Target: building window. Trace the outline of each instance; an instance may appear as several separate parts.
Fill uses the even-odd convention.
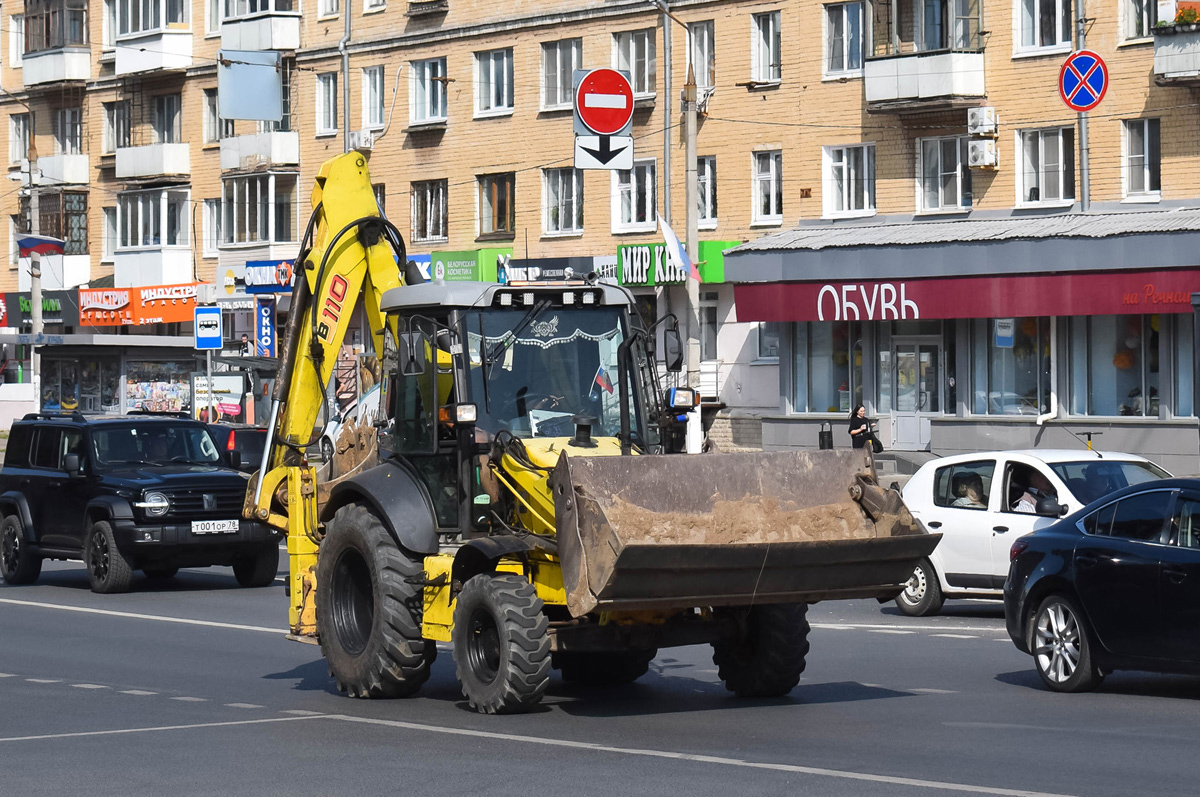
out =
[[[783,194],[782,161],[782,153],[778,151],[754,152],[753,195],[752,221],[756,223],[776,224],[782,222],[782,198]]]
[[[218,93],[216,89],[207,89],[203,91],[204,97],[203,140],[205,144],[218,142],[222,137],[222,121],[219,116]]]
[[[547,234],[583,232],[583,171],[572,168],[544,169],[544,229]]]
[[[924,211],[949,211],[970,209],[972,205],[971,173],[967,163],[968,138],[963,137],[920,139],[918,150],[918,166],[920,201],[920,209]]]
[[[575,38],[546,43],[542,43],[542,73],[543,77],[542,102],[542,109],[555,109],[573,106],[572,92],[573,88],[572,78],[573,70],[581,68],[582,40]]]
[[[652,97],[656,90],[656,42],[654,29],[614,33],[614,41],[616,69],[629,72],[635,98],[643,98]]]
[[[177,143],[181,142],[181,94],[169,94],[155,97],[153,101],[154,113],[153,127],[154,143],[158,144]]]
[[[446,121],[446,58],[437,58],[412,62],[410,73],[410,121],[415,124],[430,122]]]
[[[689,44],[688,51],[688,63],[694,70],[694,78],[698,88],[712,88],[715,84],[715,32],[713,20],[689,23],[687,27]]]
[[[317,75],[316,86],[316,135],[327,135],[336,134],[338,127],[338,101],[337,86],[338,78],[336,73],[326,73]]]
[[[826,75],[836,75],[861,72],[862,67],[862,2],[857,2],[832,4],[825,7],[826,15]]]
[[[700,305],[698,309],[699,327],[700,361],[714,361],[718,359],[717,347],[718,319],[718,293],[714,291],[705,291],[700,294]]]
[[[778,83],[781,79],[781,50],[780,11],[752,15],[753,34],[751,52],[752,80],[757,83]]]
[[[120,35],[131,35],[180,26],[186,26],[190,23],[189,10],[191,5],[183,0],[117,0],[118,31]]]
[[[56,154],[75,155],[82,153],[82,113],[80,107],[56,109],[54,120],[55,148]]]
[[[59,191],[43,189],[39,193],[39,208],[38,221],[40,234],[62,239],[64,243],[64,254],[69,255],[88,255],[87,204],[87,191]],[[22,215],[28,218],[29,208],[25,199],[22,209]]]
[[[1160,315],[1077,316],[1069,320],[1070,411],[1073,415],[1158,417],[1160,409],[1160,329],[1166,329],[1168,317]],[[1176,380],[1184,375],[1177,370]]]
[[[778,322],[758,322],[758,359],[777,359],[779,355],[780,335],[782,323]]]
[[[364,13],[369,13],[375,11],[380,11],[386,9],[386,0],[364,0]]]
[[[412,242],[447,241],[447,180],[442,180],[413,182],[411,188]]]
[[[513,49],[506,49],[476,53],[476,113],[482,115],[511,113],[514,106],[513,77]]]
[[[1158,21],[1158,8],[1156,0],[1125,0],[1125,38],[1134,39],[1149,37]]]
[[[794,412],[802,413],[848,413],[853,405],[863,401],[863,325],[859,322],[799,322],[794,325],[792,360],[793,379],[792,400]]]
[[[1021,49],[1052,48],[1070,45],[1072,30],[1072,0],[1018,0],[1020,4]]]
[[[705,226],[715,226],[718,219],[716,156],[702,156],[697,158],[698,217],[699,224]]]
[[[478,178],[480,205],[480,235],[512,235],[514,228],[514,211],[515,173],[503,173],[505,174],[483,175]]]
[[[16,69],[22,68],[23,56],[25,49],[25,16],[21,15],[10,15],[9,20],[9,63],[11,68]]]
[[[189,245],[188,229],[190,216],[188,212],[189,194],[187,190],[167,190],[121,192],[117,198],[118,249],[155,248],[166,246],[178,246],[185,247]]]
[[[101,262],[112,262],[117,239],[117,207],[112,207],[102,208],[103,220]]]
[[[221,230],[224,244],[290,243],[296,241],[296,227],[295,223],[297,178],[296,174],[261,174],[228,178],[223,181]]]
[[[223,19],[228,20],[274,12],[280,12],[289,13],[294,11],[294,0],[224,0]],[[336,0],[335,0],[331,14],[336,14],[338,9]],[[214,0],[219,6],[220,0]]]
[[[103,110],[104,116],[102,134],[102,154],[114,154],[117,148],[129,147],[130,143],[129,104],[125,101],[103,103]]]
[[[614,204],[616,210],[614,232],[655,230],[657,224],[656,213],[657,203],[656,192],[657,188],[656,160],[636,161],[632,170],[621,170],[616,172],[614,178],[616,198]]]
[[[223,5],[222,0],[206,0],[205,29],[206,34],[214,34],[220,31],[223,9]]]
[[[219,253],[219,247],[223,239],[221,229],[221,222],[222,218],[220,198],[203,199],[203,234],[202,257],[217,257]]]
[[[875,208],[875,168],[874,145],[867,144],[847,147],[824,147],[826,185],[824,192],[825,216],[855,215],[873,212]]]
[[[19,163],[28,157],[29,141],[29,113],[10,114],[10,163]]]
[[[1044,411],[1049,404],[1050,366],[1049,348],[1050,330],[1048,318],[1018,317],[1002,319],[975,319],[971,321],[972,369],[973,391],[972,412],[981,415],[1012,415],[1035,416]]]
[[[117,27],[117,0],[104,0],[103,5],[102,32],[102,49],[107,50],[115,49],[115,39]]]
[[[30,0],[25,5],[25,12],[26,54],[72,46],[86,46],[88,42],[87,0]]]
[[[1160,139],[1160,119],[1138,119],[1124,122],[1125,139],[1124,178],[1124,196],[1129,197],[1144,197],[1157,198],[1161,188],[1160,183],[1161,158]]]
[[[1069,201],[1075,198],[1074,169],[1074,128],[1067,127],[1058,129],[1025,131],[1019,133],[1020,160],[1021,164],[1017,179],[1018,200],[1019,204]]]
[[[365,129],[381,129],[384,125],[384,66],[374,66],[362,70],[362,124]]]
[[[340,6],[339,0],[318,0],[318,17],[328,17],[338,15]]]
[[[378,208],[380,215],[386,218],[386,184],[378,183],[372,185],[372,192]]]

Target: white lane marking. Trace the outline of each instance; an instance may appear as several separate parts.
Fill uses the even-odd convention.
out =
[[[331,719],[425,732],[538,745],[653,758],[678,760],[743,768],[769,770],[834,778],[977,794],[1000,795],[1004,797],[1066,797],[1066,795],[911,778],[789,764],[749,761],[741,759],[641,748],[619,747],[594,743],[473,730],[401,721],[339,715],[327,715]]]
[[[1166,734],[1116,728],[1086,727],[1082,726],[1071,728],[1025,724],[959,721],[941,723],[947,727],[957,728],[1033,731],[1047,732],[1060,735],[1066,733],[1079,733],[1109,736],[1151,739],[1175,740],[1182,739],[1192,742],[1192,737],[1184,734]]]
[[[182,725],[118,729],[95,731],[75,732],[0,738],[0,743],[13,742],[87,737],[157,732],[176,730],[183,730],[250,725],[304,720],[313,718],[307,717],[276,717],[250,720],[217,722]]]
[[[931,634],[930,636],[934,637],[958,639],[975,639],[980,638],[976,635],[943,633]]]
[[[915,631],[894,629],[869,629],[869,632],[874,633],[882,634],[905,635],[915,634]]]
[[[294,709],[296,710],[284,710],[280,713],[302,716],[324,716],[323,712]]]
[[[180,697],[173,697],[169,699],[182,702],[207,702],[207,699],[203,698],[187,696],[182,696]]]
[[[584,106],[590,108],[623,109],[627,107],[628,101],[626,95],[622,94],[592,93],[584,93]]]
[[[835,630],[845,630],[849,629],[860,630],[885,629],[901,627],[907,630],[918,631],[945,631],[968,632],[983,632],[1002,633],[1006,630],[1003,626],[991,627],[975,627],[944,625],[908,625],[898,626],[894,624],[868,624],[846,623],[827,624],[821,623],[810,623],[812,628]]]
[[[0,603],[75,612],[153,621],[237,630],[250,631],[283,635],[287,633],[287,629],[261,627],[248,625],[162,616],[85,607],[80,607],[41,602],[0,598]]]
[[[226,703],[225,706],[228,707],[244,709],[259,709],[264,707],[262,705],[246,703]]]
[[[72,688],[76,688],[92,690],[99,689],[108,689],[109,687],[104,685],[84,683],[77,684],[71,684]]]
[[[0,678],[18,677],[14,674],[8,673],[0,673]]]
[[[906,691],[929,694],[956,694],[957,692],[953,690],[949,690],[933,688],[913,688]]]
[[[26,678],[25,680],[28,682],[40,684],[49,684],[60,683],[63,681],[60,679],[46,679]]]
[[[157,695],[157,692],[142,690],[132,689],[130,690],[123,690],[119,693],[134,696],[150,696]]]

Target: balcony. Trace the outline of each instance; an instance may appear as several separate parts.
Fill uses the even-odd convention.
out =
[[[296,12],[275,10],[226,19],[221,24],[221,48],[228,50],[257,51],[294,51],[300,47],[300,37],[301,15]]]
[[[1154,60],[1153,69],[1155,84],[1162,86],[1200,86],[1200,24],[1173,24],[1154,28]]]
[[[78,184],[85,185],[89,184],[91,178],[89,156],[85,154],[61,154],[39,158],[37,162],[40,177],[33,182],[50,186],[66,184]],[[28,173],[23,173],[23,184],[28,184]]]
[[[116,51],[115,72],[117,76],[159,70],[181,70],[192,66],[193,33],[187,23],[171,23],[167,29],[158,29],[116,36]]]
[[[251,170],[258,167],[289,166],[299,165],[299,136],[297,132],[267,132],[257,134],[245,135],[222,139],[220,143],[220,166],[223,171],[236,170]]]
[[[119,179],[190,175],[190,149],[187,143],[165,143],[140,146],[116,148],[115,176]]]
[[[24,87],[28,88],[43,85],[67,82],[85,82],[91,78],[91,53],[87,46],[67,47],[25,53],[22,58]]]
[[[188,247],[162,247],[117,250],[114,254],[114,287],[134,287],[152,285],[178,285],[194,281],[192,250]]]

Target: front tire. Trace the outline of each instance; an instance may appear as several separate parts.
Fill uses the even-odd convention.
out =
[[[945,600],[936,571],[928,559],[922,559],[915,565],[913,573],[895,602],[901,613],[913,617],[927,616],[939,613]]]
[[[273,539],[269,545],[265,546],[253,555],[233,561],[233,567],[234,575],[239,585],[246,588],[253,588],[269,586],[274,582],[278,571],[279,555],[279,546]]]
[[[657,654],[657,649],[601,652],[577,652],[565,651],[552,654],[552,665],[559,670],[563,681],[590,686],[606,686],[632,683],[647,673],[651,662]]]
[[[467,581],[457,599],[454,614],[453,648],[457,674],[463,693],[473,708],[482,713],[493,714],[523,713],[534,707],[541,699],[548,684],[551,661],[547,619],[533,585],[522,577],[512,574],[489,574],[476,575]]]
[[[330,524],[318,558],[316,609],[320,645],[339,690],[360,698],[393,698],[413,695],[427,679],[437,651],[434,643],[421,637],[423,559],[400,548],[374,513],[358,503],[340,507]]]
[[[718,668],[718,675],[728,689],[742,697],[779,697],[787,694],[797,685],[806,665],[806,656],[809,650],[808,634],[810,629],[806,616],[807,603],[754,606],[745,613],[740,635],[713,643],[713,660]]]
[[[1038,673],[1045,685],[1054,692],[1079,692],[1093,690],[1103,679],[1092,657],[1090,634],[1082,614],[1072,600],[1063,595],[1053,595],[1043,601],[1034,616],[1030,631],[1030,646]]]
[[[88,533],[84,556],[91,588],[95,593],[108,594],[128,592],[132,577],[132,567],[130,561],[121,553],[117,547],[111,524],[106,521],[98,521],[91,526]]]
[[[42,566],[42,558],[32,554],[28,549],[22,521],[15,515],[5,516],[0,526],[0,575],[6,583],[13,585],[25,585],[34,583],[38,579]]]

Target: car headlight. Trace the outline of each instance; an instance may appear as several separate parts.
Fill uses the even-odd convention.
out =
[[[142,501],[134,503],[134,506],[141,510],[149,517],[160,517],[166,514],[171,506],[168,497],[160,492],[152,491],[144,494]]]

